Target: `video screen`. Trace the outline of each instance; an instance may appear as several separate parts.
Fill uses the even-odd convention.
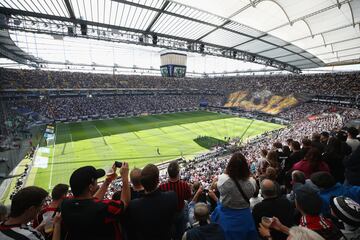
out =
[[[165,77],[169,77],[169,72],[167,66],[164,66],[160,68],[161,72],[161,76]]]
[[[180,77],[185,77],[186,71],[186,67],[175,66],[174,69],[174,77],[178,77],[182,78]]]

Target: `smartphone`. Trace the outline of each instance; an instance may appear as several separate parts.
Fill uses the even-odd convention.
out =
[[[116,161],[115,160],[115,164],[114,162],[116,168],[121,168],[122,166],[122,162]]]

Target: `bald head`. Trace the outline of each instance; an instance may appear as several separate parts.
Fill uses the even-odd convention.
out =
[[[268,179],[264,179],[260,184],[261,193],[264,198],[272,198],[277,196],[277,190],[276,185],[272,180]]]
[[[194,208],[194,214],[195,220],[199,221],[200,222],[204,222],[208,221],[209,217],[209,211],[208,206],[204,203],[197,203]]]

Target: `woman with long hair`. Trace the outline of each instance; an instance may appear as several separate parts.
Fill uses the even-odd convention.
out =
[[[329,166],[328,166],[326,162],[322,161],[322,157],[320,151],[316,148],[312,147],[306,154],[303,160],[300,161],[293,166],[292,170],[297,170],[302,171],[305,175],[306,178],[310,178],[311,174],[312,174],[316,172],[323,171],[330,172]]]
[[[334,137],[330,137],[328,143],[328,144],[322,157],[324,161],[328,164],[331,173],[337,182],[339,182],[343,183],[345,178],[344,174],[345,170],[345,168],[343,162],[345,156],[342,150],[342,144],[340,140]]]
[[[250,209],[250,204],[249,200],[253,195],[256,189],[256,182],[250,175],[249,167],[246,158],[239,152],[232,155],[231,159],[229,161],[224,173],[219,176],[217,184],[217,187],[220,193],[220,200],[212,215],[212,221],[220,224],[224,231],[225,232],[226,240],[244,239],[253,240],[258,239],[257,232]]]

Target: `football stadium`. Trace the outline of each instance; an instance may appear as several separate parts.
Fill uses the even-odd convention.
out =
[[[279,240],[292,239],[317,240],[360,239],[360,0],[139,0],[0,0],[0,240],[34,239],[73,240],[77,239],[180,240],[252,240],[265,239]]]

